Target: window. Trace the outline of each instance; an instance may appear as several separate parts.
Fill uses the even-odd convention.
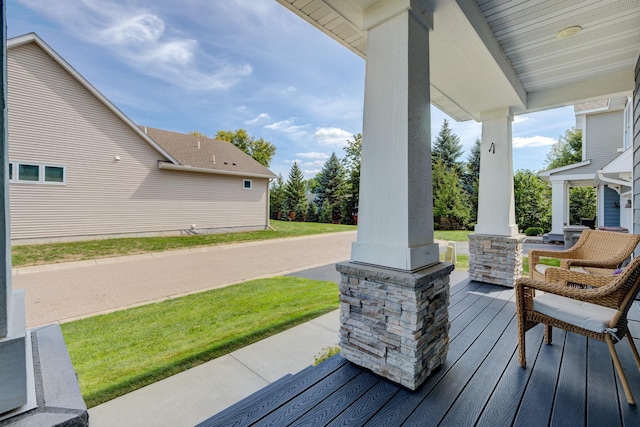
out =
[[[248,179],[244,179],[243,182],[243,189],[249,190],[252,189],[252,180]]]
[[[11,162],[9,164],[9,180],[12,182],[17,183],[64,184],[66,183],[66,166],[48,165],[29,163]]]

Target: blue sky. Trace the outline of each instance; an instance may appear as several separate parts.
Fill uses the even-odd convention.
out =
[[[213,137],[218,130],[246,129],[252,136],[265,138],[278,148],[270,169],[286,178],[293,162],[297,161],[307,177],[315,176],[332,152],[343,158],[345,141],[362,130],[362,115],[365,61],[272,0],[57,0],[53,2],[38,0],[7,0],[7,31],[9,37],[35,32],[137,124],[185,133],[196,130]],[[542,169],[549,146],[575,124],[573,107],[515,117],[513,126],[514,148],[514,169]],[[466,151],[461,160],[466,160],[469,149],[481,134],[481,124],[472,121],[459,123],[449,118],[451,128],[460,138]],[[432,140],[437,136],[446,115],[432,107]]]

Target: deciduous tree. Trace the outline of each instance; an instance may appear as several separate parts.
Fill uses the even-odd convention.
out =
[[[249,135],[245,129],[239,129],[235,131],[226,131],[222,130],[217,132],[215,138],[221,140],[229,142],[243,151],[248,154],[262,165],[269,167],[271,160],[275,154],[276,150],[276,146],[261,138],[257,139]]]

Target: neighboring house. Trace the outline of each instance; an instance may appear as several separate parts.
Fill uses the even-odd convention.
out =
[[[230,143],[210,139],[137,126],[34,33],[8,40],[8,85],[11,234],[12,242],[55,241],[130,235],[154,235],[262,229],[268,227],[269,181],[276,175]]]
[[[548,236],[548,240],[563,240],[563,227],[569,225],[569,188],[579,186],[595,186],[597,190],[597,204],[596,227],[619,227],[633,231],[632,202],[632,169],[633,165],[632,146],[632,101],[630,97],[625,96],[577,105],[574,108],[576,116],[576,128],[582,130],[582,162],[542,172],[538,175],[552,185],[552,229]]]

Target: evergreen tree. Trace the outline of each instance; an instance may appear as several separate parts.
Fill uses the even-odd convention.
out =
[[[362,134],[353,135],[353,140],[348,140],[347,145],[344,149],[346,153],[343,163],[345,167],[347,176],[346,185],[346,195],[342,207],[342,222],[346,224],[354,224],[356,221],[354,217],[358,211],[361,162],[362,140]]]
[[[531,170],[518,170],[514,175],[515,220],[520,230],[523,231],[530,227],[540,227],[546,232],[550,231],[551,227],[551,194],[549,186]]]
[[[294,212],[294,219],[301,220],[306,214],[307,203],[306,198],[306,187],[303,174],[298,165],[297,162],[294,162],[287,181],[284,187],[285,201],[286,207],[290,213]]]
[[[447,168],[445,163],[439,159],[433,162],[433,204],[434,226],[439,229],[463,229],[467,227],[470,218],[469,205],[458,175],[452,170]]]
[[[432,145],[432,162],[435,163],[440,160],[446,168],[455,172],[458,177],[461,177],[463,172],[462,163],[458,161],[463,152],[463,147],[458,136],[452,132],[452,131],[447,120],[445,119],[438,136]]]
[[[325,163],[321,171],[317,176],[318,186],[316,190],[316,204],[320,207],[321,215],[326,209],[327,203],[331,210],[331,221],[340,221],[342,215],[340,207],[345,194],[345,174],[343,165],[334,152],[330,157]]]
[[[468,197],[470,204],[470,220],[473,222],[477,222],[478,199],[480,164],[480,150],[481,142],[479,138],[477,138],[471,150],[466,163],[464,166],[464,174],[462,178],[463,188]]]
[[[286,197],[284,189],[285,186],[284,181],[281,175],[277,175],[279,176],[272,182],[270,190],[270,214],[271,218],[276,219],[285,219],[287,210],[286,203]]]

